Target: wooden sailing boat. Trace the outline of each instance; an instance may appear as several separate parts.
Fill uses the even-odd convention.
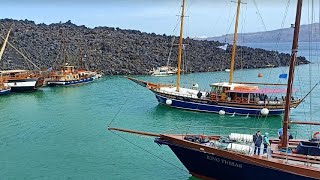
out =
[[[237,14],[235,24],[235,30],[230,69],[229,82],[214,83],[210,84],[211,90],[209,91],[199,91],[197,87],[187,88],[180,88],[180,81],[183,38],[184,6],[184,0],[182,2],[182,8],[180,30],[177,77],[176,84],[174,85],[168,85],[149,82],[145,82],[140,80],[129,77],[129,79],[151,90],[155,95],[159,103],[176,108],[195,111],[225,114],[250,115],[253,116],[266,115],[270,116],[283,114],[285,106],[285,100],[284,95],[286,90],[281,90],[273,88],[260,89],[257,85],[283,86],[287,84],[250,83],[237,83],[233,82],[234,63],[236,50],[237,34],[241,1],[238,1],[237,10]],[[300,99],[292,97],[290,105],[291,108],[295,108],[301,103]],[[268,97],[268,95],[276,95],[278,96]]]
[[[3,93],[8,93],[9,91],[9,87],[11,92],[24,92],[37,90],[39,88],[43,86],[44,81],[44,77],[41,76],[41,75],[28,70],[3,70],[1,71],[0,72],[1,78],[1,82],[4,84],[1,86],[6,88]],[[9,36],[11,31],[11,27],[7,34],[1,49],[0,56],[0,61],[1,59],[3,54],[7,43],[8,43]]]
[[[312,139],[308,140],[289,140],[289,134],[288,129],[289,123],[315,125],[320,125],[320,123],[302,122],[289,122],[290,105],[294,73],[298,43],[302,5],[302,0],[298,0],[293,43],[286,98],[285,112],[283,122],[283,133],[280,140],[278,139],[269,140],[270,145],[270,153],[262,156],[253,154],[253,136],[249,134],[239,134],[231,133],[227,138],[219,135],[190,135],[154,134],[114,128],[109,128],[109,130],[113,130],[143,135],[156,137],[155,142],[160,145],[168,145],[175,154],[192,175],[204,179],[226,180],[241,179],[258,179],[263,180],[278,179],[305,180],[320,179],[320,139],[319,132],[314,133]]]
[[[50,80],[46,83],[48,83],[48,86],[66,86],[79,85],[92,82],[93,80],[101,77],[98,73],[90,71],[84,69],[80,69],[79,70],[77,66],[68,65],[67,60],[66,49],[64,45],[64,65],[59,68],[61,69],[54,71],[53,70],[50,74]],[[82,58],[82,53],[80,53],[81,57]],[[81,61],[82,63],[82,59],[81,58]]]

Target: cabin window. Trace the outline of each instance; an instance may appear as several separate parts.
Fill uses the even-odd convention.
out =
[[[211,91],[212,92],[216,92],[216,86],[212,86]]]

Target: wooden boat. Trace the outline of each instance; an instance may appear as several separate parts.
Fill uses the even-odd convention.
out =
[[[237,82],[233,82],[233,76],[236,47],[238,23],[240,7],[240,3],[237,9],[237,13],[235,27],[234,39],[230,69],[229,82],[225,82],[213,83],[210,85],[211,89],[210,91],[200,91],[197,87],[185,88],[180,87],[180,77],[183,40],[182,33],[183,35],[184,5],[182,8],[179,45],[178,60],[177,79],[175,85],[169,84],[171,85],[160,84],[149,82],[144,83],[140,80],[129,77],[128,79],[142,85],[154,93],[159,103],[165,105],[176,108],[194,111],[215,113],[224,114],[232,114],[250,116],[271,116],[283,114],[285,107],[285,99],[284,95],[287,89],[279,90],[279,87],[287,85],[285,84],[261,83]],[[301,102],[301,100],[293,96],[290,105],[291,108],[296,108]],[[270,88],[264,89],[260,89],[258,85],[270,86]]]
[[[2,70],[4,71],[0,71],[3,87],[7,87],[10,88],[11,92],[20,92],[33,91],[43,86],[44,81],[44,77],[41,75],[37,73],[35,73],[31,71],[25,70]],[[7,43],[8,43],[8,39],[11,31],[11,27],[7,34],[3,44],[1,48],[0,55],[0,61],[1,59],[3,54]],[[10,89],[6,89],[1,93],[8,93]]]
[[[50,75],[50,80],[46,83],[48,83],[48,86],[63,86],[78,85],[88,83],[93,81],[96,74],[90,71],[85,71],[83,70],[79,71],[76,66],[70,66],[66,64],[66,65],[61,67],[59,71],[52,71]]]
[[[11,92],[25,92],[34,91],[38,89],[43,86],[44,82],[44,77],[43,77],[40,75],[27,70],[7,70],[5,71],[0,71],[0,73],[5,80],[4,85],[9,87],[11,88]]]
[[[268,149],[269,153],[262,155],[255,155],[254,148],[258,148],[259,152],[261,147],[254,147],[254,136],[250,134],[240,134],[232,133],[228,136],[195,134],[182,134],[178,135],[168,134],[156,134],[113,128],[109,128],[109,130],[119,131],[155,137],[155,142],[160,145],[168,145],[178,158],[193,176],[203,179],[228,180],[239,179],[258,179],[262,180],[279,179],[302,180],[311,180],[320,179],[320,132],[315,132],[312,138],[307,140],[290,140],[288,128],[290,123],[295,124],[320,125],[319,122],[289,122],[290,105],[295,64],[298,45],[298,38],[300,26],[302,0],[298,0],[294,35],[287,90],[285,110],[283,121],[282,136],[278,139],[273,139],[269,140],[270,145]],[[239,5],[242,1],[238,0]],[[227,127],[222,128],[227,129]]]

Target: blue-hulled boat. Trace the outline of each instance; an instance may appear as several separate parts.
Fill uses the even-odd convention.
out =
[[[284,95],[287,89],[280,89],[279,86],[284,86],[287,84],[260,83],[238,82],[239,83],[233,82],[233,76],[236,47],[238,23],[238,15],[235,24],[235,29],[230,68],[229,82],[210,83],[210,91],[200,91],[197,84],[190,88],[184,88],[180,87],[180,78],[183,38],[182,36],[183,32],[183,27],[184,15],[181,16],[180,34],[179,45],[178,60],[177,79],[175,85],[169,85],[143,81],[129,77],[129,79],[140,85],[149,89],[154,93],[159,103],[170,107],[194,111],[214,113],[239,115],[254,116],[269,116],[280,115],[284,113],[285,101]],[[302,101],[294,96],[291,100],[290,108],[296,108]],[[261,89],[256,85],[263,85],[271,88]],[[184,13],[184,8],[182,8],[182,13]],[[237,15],[239,12],[237,9]]]
[[[4,79],[2,75],[2,73],[0,73],[0,95],[6,95],[10,93],[11,92],[11,88],[5,85],[4,83]]]
[[[79,85],[92,82],[96,77],[98,75],[95,73],[90,71],[78,70],[76,66],[70,66],[66,65],[61,67],[60,71],[55,71],[51,72],[50,76],[50,80],[47,82],[48,86],[66,86]]]
[[[261,144],[255,142],[257,139],[262,138],[258,130],[256,134],[252,135],[249,129],[245,128],[240,130],[246,134],[233,133],[226,135],[217,134],[215,135],[208,135],[191,133],[177,134],[156,134],[108,127],[112,131],[117,131],[155,137],[155,142],[159,145],[168,145],[192,176],[204,179],[216,180],[253,179],[265,180],[276,179],[305,180],[313,180],[320,179],[320,132],[315,132],[312,138],[308,140],[290,139],[289,124],[312,125],[320,125],[320,122],[295,122],[289,120],[290,107],[292,91],[292,87],[298,42],[302,4],[302,0],[298,0],[297,5],[297,11],[291,57],[285,105],[284,117],[282,123],[282,134],[277,138],[273,139],[265,138],[264,143],[268,145],[262,149],[266,150],[262,153]],[[225,130],[229,132],[237,131],[234,127],[228,130],[228,127],[204,127],[211,132],[221,132]],[[238,9],[242,1],[238,0]],[[310,133],[303,131],[304,136]]]
[[[0,87],[0,95],[6,95],[10,93],[11,91],[11,89],[10,88],[2,89]]]

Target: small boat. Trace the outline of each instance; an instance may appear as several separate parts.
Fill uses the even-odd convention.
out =
[[[44,79],[45,78],[40,75],[27,70],[6,70],[4,71],[0,71],[0,73],[5,80],[4,85],[11,88],[11,92],[28,92],[37,90],[44,85]]]
[[[266,67],[269,68],[275,67],[275,65],[273,64],[267,64]]]
[[[11,88],[10,87],[5,85],[4,83],[4,79],[1,73],[0,74],[0,95],[6,95],[10,93],[11,92]]]
[[[87,83],[92,82],[97,74],[92,72],[93,71],[78,70],[76,66],[70,66],[66,64],[66,65],[61,67],[59,71],[52,71],[50,74],[50,80],[47,82],[48,86],[65,86],[78,85]]]
[[[10,93],[11,92],[11,88],[5,85],[3,81],[3,79],[1,76],[0,81],[0,95],[6,95]]]
[[[154,69],[151,71],[150,72],[152,76],[168,76],[173,75],[177,73],[177,68],[172,67],[168,66],[163,66],[161,67],[156,68],[158,69]]]
[[[11,91],[11,89],[9,88],[4,88],[6,89],[0,88],[0,95],[6,95],[10,93]]]
[[[280,133],[278,138],[266,140],[270,146],[264,147],[264,154],[260,155],[262,147],[254,144],[256,138],[262,138],[259,131],[254,135],[250,134],[248,128],[241,130],[249,133],[240,134],[235,132],[235,127],[228,136],[217,134],[208,135],[191,133],[177,134],[156,134],[108,127],[109,130],[131,133],[146,136],[156,137],[154,142],[160,145],[167,145],[187,169],[191,175],[203,179],[227,180],[240,179],[257,179],[262,180],[279,179],[302,180],[313,180],[320,179],[320,132],[314,132],[310,139],[293,139],[289,131],[289,124],[309,125],[320,125],[320,122],[297,122],[289,120],[291,95],[295,64],[298,45],[298,38],[300,26],[302,0],[298,0],[297,11],[292,50],[287,89],[286,98],[285,111],[282,123],[282,133]],[[204,127],[211,132],[221,132],[229,127],[218,127],[219,129],[212,127]],[[303,131],[305,137],[309,135],[309,132]],[[238,7],[242,1],[238,0]]]

